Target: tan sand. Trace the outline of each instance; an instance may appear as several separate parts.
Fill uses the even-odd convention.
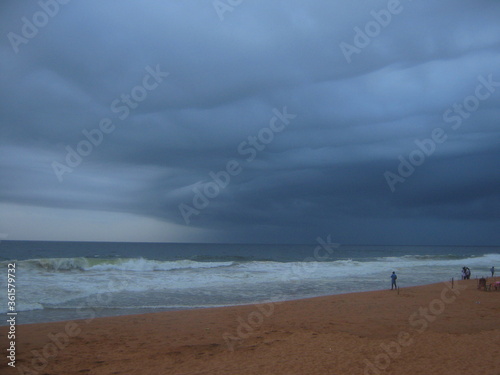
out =
[[[401,289],[399,294],[391,290],[329,296],[281,303],[159,313],[45,324],[23,325],[17,327],[17,360],[15,369],[6,366],[5,357],[1,360],[0,374],[48,374],[52,375],[95,374],[156,374],[260,374],[383,374],[500,375],[500,290],[488,292],[477,290],[477,280],[459,281],[452,290],[444,283]],[[6,347],[7,327],[0,327],[2,349]]]

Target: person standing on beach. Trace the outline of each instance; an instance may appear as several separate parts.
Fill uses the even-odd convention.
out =
[[[397,283],[396,285],[397,276],[393,270],[391,277],[391,290],[396,289],[397,289]]]
[[[470,269],[469,267],[465,267],[465,278],[466,280],[470,280]]]
[[[491,272],[491,277],[495,277],[494,276],[495,269],[493,265],[490,270]]]

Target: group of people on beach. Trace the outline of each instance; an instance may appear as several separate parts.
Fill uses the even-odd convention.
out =
[[[464,266],[462,269],[462,280],[469,279],[470,279],[471,273],[471,272],[470,268]],[[491,275],[492,278],[493,276],[494,278],[495,268],[493,265],[490,269]]]
[[[462,269],[462,280],[469,279],[471,275],[471,271],[469,267],[464,266]],[[397,289],[397,284],[396,279],[397,281],[397,276],[393,270],[391,277],[391,290],[396,289]],[[495,272],[495,269],[493,265],[490,269],[491,275],[491,277],[493,277]]]
[[[471,272],[470,268],[464,266],[462,269],[462,280],[470,279],[471,273]]]

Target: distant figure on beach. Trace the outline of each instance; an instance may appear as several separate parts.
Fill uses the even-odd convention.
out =
[[[495,269],[493,265],[490,270],[491,272],[491,277],[495,276],[494,275]]]
[[[470,277],[471,273],[470,268],[464,266],[462,270],[462,278],[463,280],[470,279]]]
[[[393,270],[391,277],[391,290],[396,289],[397,289],[397,283],[396,285],[397,276]]]

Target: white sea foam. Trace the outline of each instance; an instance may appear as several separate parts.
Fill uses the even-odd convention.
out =
[[[20,267],[38,269],[50,272],[71,271],[110,271],[114,270],[123,271],[136,271],[140,272],[149,271],[166,271],[179,269],[223,267],[232,265],[235,262],[202,262],[184,259],[182,260],[168,261],[150,260],[142,258],[110,259],[106,259],[86,258],[81,257],[77,258],[55,258],[33,259],[18,262]]]
[[[390,272],[396,271],[402,286],[416,285],[448,280],[452,277],[459,278],[461,267],[466,266],[471,268],[473,276],[487,276],[490,266],[500,264],[500,254],[492,253],[474,257],[410,255],[398,257],[385,257],[362,260],[356,259],[345,259],[323,262],[229,261],[212,261],[174,260],[164,261],[139,258],[110,259],[76,258],[33,259],[18,262],[17,284],[18,288],[17,305],[19,311],[41,309],[45,306],[67,308],[93,303],[101,295],[103,300],[109,301],[105,307],[119,305],[124,308],[179,306],[199,307],[214,304],[236,304],[271,297],[277,299],[291,299],[326,294],[386,288],[389,283]],[[7,306],[5,294],[0,294],[0,308]],[[161,301],[174,296],[176,302],[169,305]]]
[[[115,261],[114,263],[107,263],[97,264],[84,269],[88,271],[109,271],[113,270],[126,271],[136,271],[140,272],[153,271],[166,271],[184,269],[214,268],[231,266],[234,262],[200,262],[189,260],[165,261],[149,260],[141,258],[136,259],[127,259]]]

